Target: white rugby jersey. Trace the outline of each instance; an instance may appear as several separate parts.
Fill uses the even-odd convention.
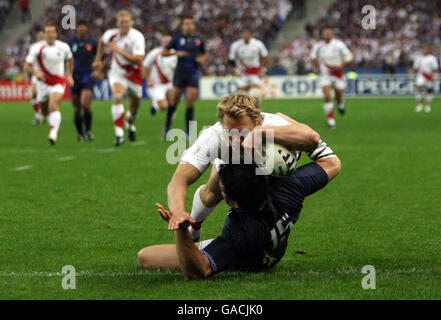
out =
[[[107,45],[111,42],[115,43],[124,51],[132,55],[145,55],[145,39],[141,32],[133,28],[132,27],[125,36],[121,36],[119,28],[114,28],[106,31],[101,38],[102,42]],[[111,67],[109,72],[121,76],[126,77],[135,82],[142,83],[141,65],[132,64],[132,63],[124,58],[122,55],[113,53]]]
[[[251,38],[247,44],[243,39],[236,40],[230,47],[229,54],[229,59],[235,61],[237,67],[238,67],[242,74],[259,74],[261,69],[261,57],[265,57],[268,56],[268,51],[263,42],[255,38]]]
[[[349,55],[352,60],[352,54],[346,45],[341,40],[335,39],[331,39],[328,44],[324,41],[320,41],[314,45],[309,58],[319,61],[320,69],[322,75],[331,75],[339,77],[343,77],[343,70],[334,70],[333,67],[340,65],[345,61],[345,57]]]
[[[182,163],[188,163],[192,165],[202,173],[207,169],[211,162],[218,158],[224,161],[228,162],[228,153],[222,153],[221,150],[229,150],[229,144],[222,125],[220,122],[216,122],[214,125],[209,127],[202,132],[192,146],[189,147],[182,155],[180,161]],[[284,126],[292,124],[280,116],[275,114],[267,113],[262,112],[263,120],[262,126]]]
[[[143,62],[143,67],[150,69],[150,78],[154,81],[155,85],[160,84],[167,84],[173,80],[174,73],[177,63],[177,55],[166,56],[162,56],[161,53],[164,49],[161,47],[157,47],[149,52],[145,58]]]
[[[422,76],[428,80],[433,81],[433,73],[437,71],[439,67],[438,62],[435,56],[431,54],[427,54],[429,55],[423,55],[419,56],[415,59],[413,67],[417,72],[418,76]]]
[[[49,45],[45,40],[34,43],[31,47],[25,61],[32,64],[35,69],[43,73],[45,77],[45,83],[49,85],[61,84],[65,84],[64,72],[65,74],[65,61],[71,59],[73,56],[70,48],[67,43],[58,40],[57,39],[53,45]]]

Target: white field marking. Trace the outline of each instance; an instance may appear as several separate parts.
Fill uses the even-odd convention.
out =
[[[29,165],[25,165],[25,166],[18,167],[10,169],[12,171],[21,171],[28,170],[32,168],[33,167]]]
[[[111,153],[116,151],[116,149],[114,148],[108,148],[104,149],[99,149],[95,151],[98,153]]]
[[[143,276],[179,274],[178,271],[143,270],[138,270],[140,271],[126,272],[110,271],[106,272],[84,271],[76,272],[76,276],[85,277],[122,277]],[[277,272],[277,269],[273,273],[274,275],[295,276],[326,276],[350,274],[357,275],[361,274],[361,269],[347,268],[349,269],[341,269],[318,271],[311,270],[299,271],[287,271]],[[54,277],[61,277],[66,275],[59,272],[35,271],[29,272],[0,272],[0,278],[14,277],[15,278]],[[433,268],[427,269],[414,267],[407,269],[392,269],[378,270],[376,274],[383,275],[408,274],[423,274],[441,272],[441,268]],[[224,275],[245,275],[245,272],[231,271]],[[252,273],[257,275],[260,273]]]
[[[76,157],[70,156],[65,156],[67,157],[58,158],[57,161],[69,161],[74,159]]]
[[[138,141],[130,143],[131,146],[137,146],[144,145],[148,142],[142,140],[140,141]]]

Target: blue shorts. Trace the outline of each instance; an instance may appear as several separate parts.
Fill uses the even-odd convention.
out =
[[[87,72],[75,73],[74,71],[73,77],[75,82],[73,87],[71,87],[71,94],[80,94],[82,90],[93,90],[93,87],[95,83],[96,82],[91,79],[91,73],[93,72]]]
[[[173,78],[173,83],[174,87],[180,88],[183,89],[187,87],[192,87],[199,88],[199,74],[189,75],[175,73],[174,80]]]

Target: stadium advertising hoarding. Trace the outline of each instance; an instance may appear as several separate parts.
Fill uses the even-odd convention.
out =
[[[346,79],[346,87],[345,94],[348,96],[406,96],[413,95],[415,91],[414,86],[414,81],[408,78],[406,74],[398,75],[360,75],[353,79]],[[313,78],[309,76],[269,76],[263,80],[263,86],[262,93],[264,98],[321,98],[322,94],[318,77]],[[202,77],[200,84],[200,99],[218,99],[226,95],[234,92],[238,90],[237,78],[231,77]],[[22,101],[30,99],[30,82],[26,81],[17,82],[11,81],[0,81],[0,101]],[[111,98],[111,91],[107,80],[97,82],[94,88],[94,98],[98,100],[107,100]],[[439,78],[435,80],[434,94],[441,94]],[[144,83],[143,88],[143,98],[149,98],[148,89]],[[68,88],[65,93],[65,98],[70,97]]]

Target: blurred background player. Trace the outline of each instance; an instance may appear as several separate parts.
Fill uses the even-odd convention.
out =
[[[421,112],[423,109],[423,92],[425,89],[425,103],[424,112],[431,112],[431,105],[433,97],[434,79],[434,73],[439,69],[439,65],[437,60],[435,56],[431,52],[429,46],[422,46],[422,55],[418,56],[415,60],[413,66],[409,71],[410,76],[413,76],[416,71],[417,73],[415,82],[417,89],[416,95],[417,105],[415,109],[416,112]]]
[[[37,83],[39,80],[33,75],[31,75],[31,102],[34,112],[34,116],[33,125],[37,125],[44,122],[48,114],[47,104],[46,106],[45,104],[45,111],[41,109],[37,99]],[[45,32],[41,31],[37,33],[37,40],[33,45],[32,43],[31,47],[41,41],[44,41],[44,33]],[[36,68],[36,64],[38,64],[38,61],[35,61],[33,67]],[[32,49],[29,49],[28,54],[29,52]]]
[[[182,22],[182,34],[175,36],[162,52],[164,56],[176,55],[178,60],[173,80],[172,103],[168,107],[165,127],[164,132],[164,138],[170,129],[177,106],[184,90],[186,99],[186,132],[188,138],[189,132],[189,121],[192,121],[194,116],[194,104],[198,95],[199,81],[199,66],[207,61],[208,57],[208,52],[206,52],[204,40],[199,36],[195,34],[196,30],[196,24],[192,16],[185,16]]]
[[[61,114],[59,110],[59,106],[65,91],[66,83],[70,86],[74,86],[73,73],[74,62],[72,53],[68,44],[64,42],[57,40],[57,34],[56,25],[52,23],[47,23],[44,28],[45,41],[39,42],[31,48],[26,59],[25,68],[27,72],[35,76],[39,82],[37,82],[37,99],[42,109],[48,106],[49,108],[48,122],[50,126],[49,141],[52,146],[56,143],[61,120]],[[67,72],[65,75],[65,65],[67,61]],[[36,60],[38,64],[34,66]]]
[[[124,107],[123,103],[124,95],[127,94],[129,109],[126,115],[126,125],[128,132],[128,136],[131,141],[136,140],[136,128],[134,124],[138,111],[142,94],[142,64],[145,54],[145,39],[141,32],[133,28],[133,17],[131,13],[125,10],[121,10],[116,14],[117,24],[117,28],[109,29],[104,33],[99,42],[96,56],[93,65],[94,69],[99,72],[103,69],[102,59],[104,48],[107,45],[112,52],[112,60],[111,67],[108,73],[108,77],[113,96],[113,104],[111,108],[115,131],[116,138],[114,143],[116,147],[124,144]]]
[[[331,101],[331,90],[334,89],[337,108],[340,114],[344,115],[345,111],[343,101],[343,95],[345,87],[345,81],[343,68],[353,59],[353,55],[343,41],[334,38],[334,34],[332,28],[323,28],[323,40],[318,42],[313,48],[310,55],[312,71],[316,74],[318,73],[318,66],[320,66],[321,77],[320,78],[320,83],[323,91],[324,99],[324,110],[327,116],[328,126],[335,129],[336,123],[334,116],[334,107]]]
[[[161,46],[153,49],[148,53],[143,63],[143,74],[146,80],[149,89],[149,94],[152,100],[151,113],[153,116],[157,110],[167,110],[171,99],[171,91],[173,88],[173,78],[177,62],[177,56],[173,55],[165,57],[161,55],[163,50],[171,40],[171,36],[168,34],[163,34],[161,40]]]
[[[97,49],[97,42],[88,35],[88,24],[84,21],[80,21],[77,26],[76,35],[69,43],[72,52],[74,57],[74,69],[73,76],[75,83],[71,90],[72,102],[74,109],[74,121],[78,134],[78,142],[84,141],[87,136],[87,141],[93,141],[93,135],[91,130],[92,122],[91,102],[93,95],[93,90],[94,82],[100,77],[100,73],[93,70],[92,65]],[[84,115],[81,114],[83,110]]]
[[[251,29],[247,27],[243,31],[241,40],[240,38],[231,44],[229,51],[229,63],[236,67],[234,73],[240,76],[238,80],[240,90],[243,91],[248,92],[252,95],[261,98],[261,91],[262,79],[265,75],[269,60],[267,48],[265,46],[262,41],[252,37],[252,33]]]

